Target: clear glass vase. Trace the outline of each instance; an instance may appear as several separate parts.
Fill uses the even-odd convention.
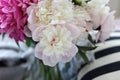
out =
[[[55,67],[51,67],[44,65],[42,61],[41,60],[39,61],[40,67],[40,80],[76,80],[77,78],[78,73],[81,68],[84,64],[86,64],[82,57],[78,54],[69,62],[67,63],[58,63]],[[91,61],[93,59],[91,55],[89,54],[88,56]]]
[[[55,67],[51,67],[44,65],[42,61],[41,60],[39,61],[40,67],[40,75],[41,79],[39,80],[76,80],[77,78],[78,73],[81,68],[85,63],[86,65],[86,63],[82,57],[81,58],[81,54],[77,53],[75,57],[73,57],[73,58],[70,62],[66,63],[58,63]],[[85,54],[88,58],[89,61],[93,60],[94,58],[90,51],[87,51],[82,54],[86,53]],[[82,42],[78,44],[81,46],[84,46],[89,44],[86,42]]]

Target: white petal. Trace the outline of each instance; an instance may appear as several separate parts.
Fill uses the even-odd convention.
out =
[[[38,43],[35,48],[35,56],[40,59],[42,59],[43,51],[44,48],[40,46],[40,43]]]

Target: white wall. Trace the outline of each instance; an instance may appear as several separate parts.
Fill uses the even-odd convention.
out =
[[[115,15],[116,17],[120,17],[120,0],[110,0],[110,4],[109,4],[112,10],[116,10],[116,14]]]

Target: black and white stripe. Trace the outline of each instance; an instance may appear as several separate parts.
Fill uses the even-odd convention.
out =
[[[92,52],[94,53],[96,59],[109,55],[115,53],[120,52],[120,31],[118,30],[119,31],[115,31],[115,32],[111,34],[110,38],[108,39],[103,43],[99,43],[97,44],[98,48]]]
[[[113,32],[115,33],[112,33],[110,38],[105,41],[107,42],[102,43],[98,43],[97,46],[100,46],[95,50],[91,52],[95,55],[95,61],[94,61],[91,63],[83,67],[80,71],[78,76],[78,80],[120,80],[120,30],[117,31]]]

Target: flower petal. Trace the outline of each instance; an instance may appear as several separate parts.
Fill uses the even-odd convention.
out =
[[[74,39],[78,37],[80,35],[80,31],[78,27],[74,25],[68,23],[67,22],[66,27],[72,34],[71,34]]]
[[[46,28],[44,27],[39,27],[35,29],[32,33],[32,37],[34,41],[40,41],[42,31]]]
[[[64,57],[63,55],[61,61],[64,62],[68,62],[77,54],[78,50],[78,48],[74,45],[72,45],[72,47],[66,51]]]

